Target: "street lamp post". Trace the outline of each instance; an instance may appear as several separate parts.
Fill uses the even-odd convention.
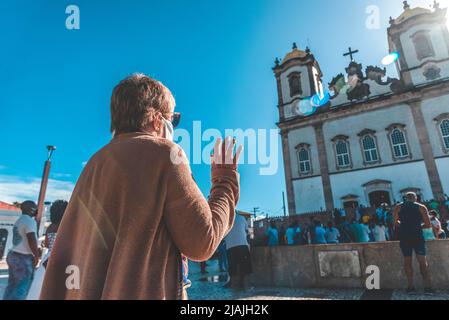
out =
[[[46,192],[51,164],[51,158],[53,153],[56,149],[56,147],[54,146],[47,146],[48,153],[47,155],[47,159],[44,164],[44,168],[43,173],[40,189],[38,201],[38,211],[36,219],[37,223],[38,230],[40,230],[40,224],[41,222],[44,209],[44,205]]]

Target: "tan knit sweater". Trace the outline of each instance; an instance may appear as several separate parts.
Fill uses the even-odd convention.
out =
[[[143,133],[131,133],[118,136],[93,156],[84,169],[77,183],[60,227],[47,268],[41,299],[180,299],[181,267],[180,252],[196,262],[209,259],[233,224],[235,207],[239,196],[239,175],[235,170],[222,168],[213,170],[209,203],[205,200],[193,178],[188,164],[174,164],[170,156],[186,157],[177,145],[164,139]],[[75,272],[67,266],[79,267],[79,289],[73,289]],[[65,284],[69,276],[69,288]]]

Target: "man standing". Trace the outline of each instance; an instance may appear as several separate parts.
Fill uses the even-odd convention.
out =
[[[338,229],[334,227],[332,222],[328,222],[328,227],[326,231],[326,239],[327,243],[332,244],[337,244],[339,243],[340,233]]]
[[[267,236],[268,246],[278,246],[279,244],[279,234],[276,225],[274,221],[271,221],[269,226],[265,233],[266,238]]]
[[[235,217],[234,225],[229,233],[225,238],[225,242],[227,250],[228,260],[228,270],[230,278],[229,282],[226,285],[226,287],[244,289],[246,285],[245,280],[246,276],[252,272],[252,267],[248,239],[248,225],[245,218],[237,213]]]
[[[342,218],[341,224],[340,224],[339,228],[339,232],[341,236],[340,238],[342,243],[349,243],[352,241],[351,236],[351,229],[350,225],[345,218]]]
[[[38,262],[39,257],[37,241],[37,224],[35,218],[37,211],[37,205],[32,201],[26,201],[21,204],[22,216],[16,222],[13,228],[13,246],[7,257],[7,261],[9,272],[8,284],[3,297],[4,300],[25,300],[27,296],[33,279],[34,269]]]
[[[388,204],[386,203],[382,203],[380,207],[376,209],[376,213],[377,221],[380,223],[384,223],[387,215],[388,213]]]
[[[319,221],[315,221],[315,244],[325,244],[327,243],[326,238],[326,231],[323,227],[321,222]]]
[[[356,222],[354,226],[355,234],[357,240],[355,240],[359,243],[366,243],[370,242],[370,229],[368,225],[368,222],[364,223],[361,220],[360,222]]]
[[[286,231],[286,237],[287,245],[293,245],[298,244],[300,236],[301,229],[300,229],[298,221],[294,221]]]
[[[404,257],[404,269],[407,277],[408,285],[407,292],[410,293],[414,291],[413,271],[412,260],[413,252],[414,250],[418,261],[425,288],[425,292],[432,292],[430,275],[426,255],[426,248],[422,228],[431,228],[431,224],[427,208],[424,205],[417,203],[417,196],[414,192],[407,193],[407,194],[403,203],[396,206],[393,213],[395,226],[398,230],[398,234],[400,242],[400,247]]]

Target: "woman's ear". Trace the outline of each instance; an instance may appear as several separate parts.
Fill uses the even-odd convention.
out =
[[[162,131],[163,127],[162,115],[159,111],[154,114],[154,115],[152,123],[153,127],[154,130],[159,133],[160,132]]]

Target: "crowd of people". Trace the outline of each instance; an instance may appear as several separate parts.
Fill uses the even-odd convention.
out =
[[[345,209],[335,209],[325,224],[312,216],[307,223],[301,223],[297,220],[292,222],[286,227],[280,225],[274,220],[270,221],[270,224],[264,235],[265,239],[265,244],[269,246],[286,245],[332,244],[343,243],[361,243],[391,241],[398,240],[398,237],[394,222],[393,209],[388,204],[384,203],[375,209],[375,213],[370,215],[367,211],[364,212],[361,207],[355,208],[355,217],[349,217]],[[449,235],[448,221],[443,219],[438,209],[442,203],[435,201],[430,201],[427,205],[431,222],[431,228],[423,229],[423,233],[426,240],[446,239]],[[449,200],[446,200],[442,205],[449,205]]]

